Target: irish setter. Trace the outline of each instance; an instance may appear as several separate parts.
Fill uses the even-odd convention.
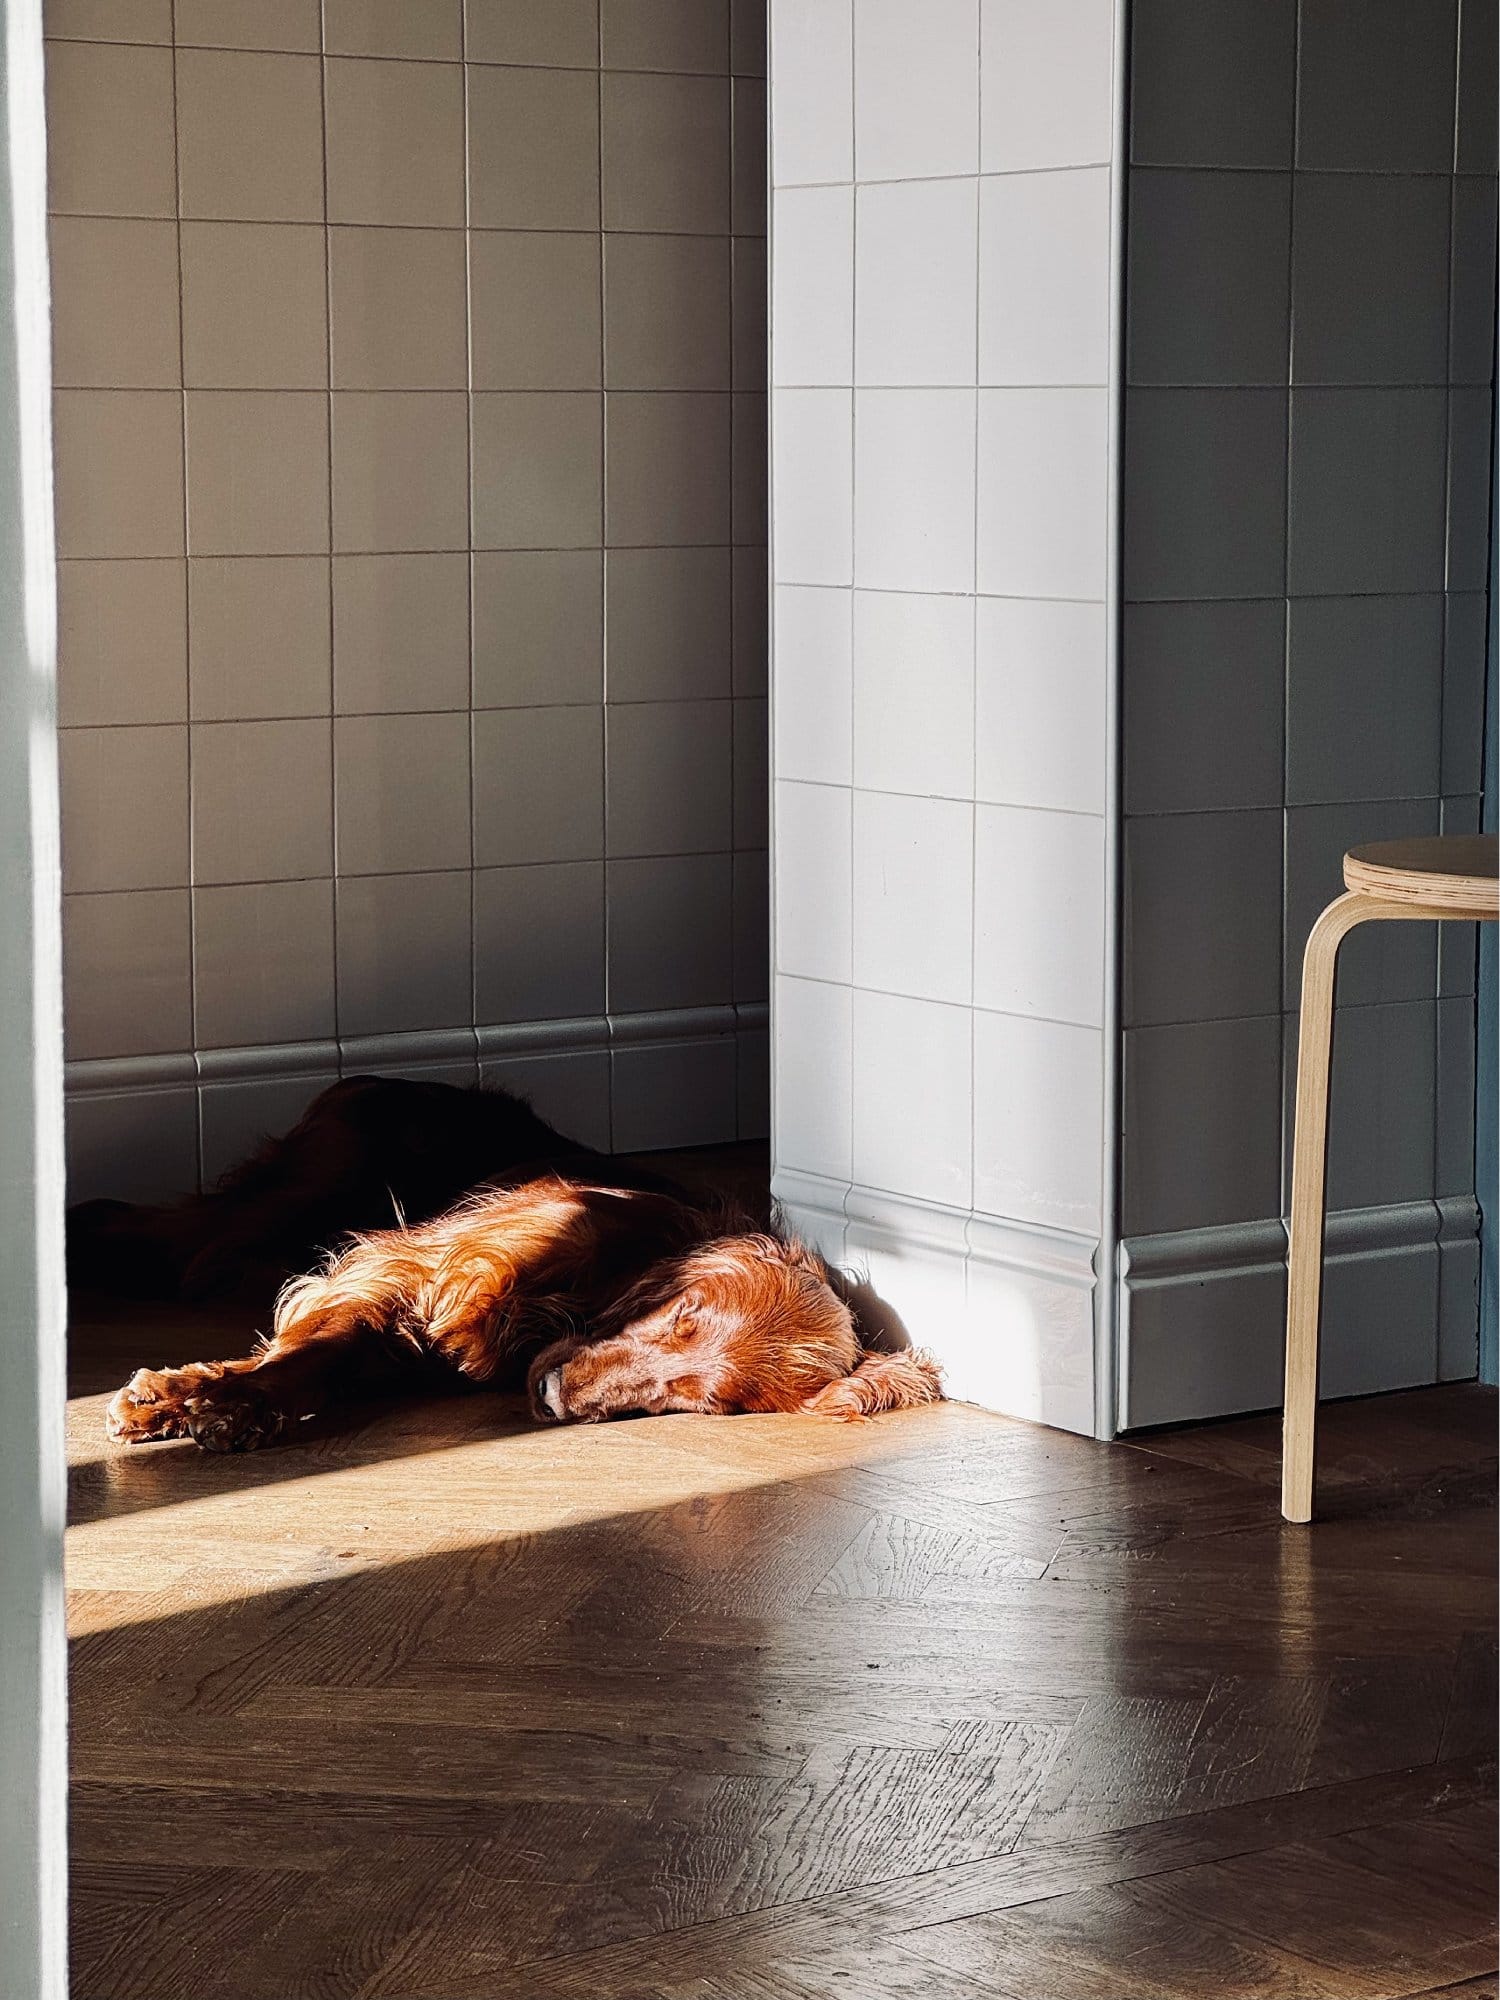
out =
[[[732,1231],[704,1204],[663,1186],[612,1185],[615,1164],[594,1156],[597,1172],[555,1168],[513,1185],[485,1187],[435,1219],[357,1234],[317,1271],[283,1286],[270,1335],[250,1357],[138,1372],[110,1403],[106,1429],[124,1443],[187,1436],[211,1451],[244,1450],[270,1442],[342,1399],[399,1390],[444,1372],[495,1388],[527,1386],[533,1414],[541,1421],[594,1420],[632,1412],[804,1411],[851,1419],[935,1400],[942,1394],[936,1364],[919,1352],[867,1352],[850,1308],[848,1283],[809,1248],[778,1231]]]

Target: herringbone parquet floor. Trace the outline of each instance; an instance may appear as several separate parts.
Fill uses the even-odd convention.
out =
[[[950,1405],[850,1429],[798,1418],[670,1419],[538,1432],[509,1404],[479,1396],[382,1411],[250,1458],[207,1458],[190,1446],[106,1447],[100,1394],[134,1364],[218,1351],[224,1334],[134,1314],[78,1327],[70,1584],[74,1644],[74,1991],[83,2000],[934,2000],[1292,2000],[1495,1992],[1495,1399],[1482,1389],[1427,1390],[1326,1411],[1322,1522],[1311,1533],[1278,1523],[1276,1425],[1259,1419],[1106,1447]]]

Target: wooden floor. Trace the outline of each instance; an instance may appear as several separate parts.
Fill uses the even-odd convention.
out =
[[[112,1449],[101,1436],[102,1394],[134,1366],[238,1347],[243,1334],[135,1314],[77,1327],[71,1594],[74,1653],[73,1991],[84,2000],[625,2000],[996,2000],[1141,2000],[1495,1994],[1495,1400],[1477,1388],[1424,1391],[1326,1410],[1322,1523],[1308,1532],[1278,1523],[1276,1427],[1260,1419],[1103,1446],[948,1405],[849,1429],[802,1418],[667,1418],[539,1432],[499,1398],[470,1397],[391,1411],[248,1458],[208,1458],[189,1445]]]

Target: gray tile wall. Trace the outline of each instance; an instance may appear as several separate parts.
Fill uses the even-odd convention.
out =
[[[393,6],[359,0],[48,0],[68,1055],[113,1059],[765,999],[764,0],[430,0]],[[697,1139],[764,1129],[764,1075],[736,1091],[732,1042],[711,1061],[693,1052],[674,1091]],[[609,1134],[609,1085],[589,1070],[589,1136]]]
[[[1284,1200],[1302,951],[1313,917],[1341,889],[1340,856],[1354,842],[1474,825],[1480,778],[1495,290],[1496,7],[1483,0],[1134,0],[1128,238],[1123,714],[1125,880],[1123,1228],[1128,1237],[1274,1216]],[[1473,930],[1372,926],[1345,946],[1337,1037],[1329,1200],[1348,1208],[1472,1191]]]

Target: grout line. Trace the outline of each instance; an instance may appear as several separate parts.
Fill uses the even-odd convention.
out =
[[[465,567],[468,674],[467,770],[466,774],[469,906],[469,1004],[475,1080],[479,1080],[479,939],[477,917],[476,818],[477,735],[475,713],[474,521],[475,466],[472,181],[470,162],[472,157],[468,6],[460,6],[461,128],[464,209],[466,530],[468,546]]]
[[[327,498],[329,533],[329,740],[331,863],[330,868],[332,1008],[333,1038],[340,1055],[340,1069],[342,1073],[342,1025],[340,1020],[338,785],[336,716],[337,637],[332,554],[333,543],[334,445],[333,364],[334,312],[332,273],[332,242],[329,222],[326,24],[326,0],[319,0],[319,73],[323,215],[322,229],[325,267],[325,397],[327,441]]]

